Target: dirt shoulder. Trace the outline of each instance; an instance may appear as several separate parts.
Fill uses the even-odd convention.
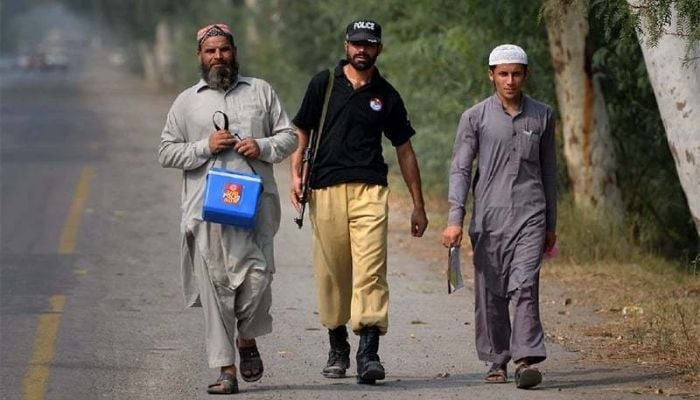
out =
[[[662,386],[657,384],[636,388],[634,393],[700,398],[700,370],[697,366],[700,352],[700,280],[691,276],[646,268],[636,264],[621,264],[617,263],[582,265],[567,260],[566,251],[554,259],[545,261],[541,272],[541,312],[548,341],[559,344],[570,352],[578,354],[581,362],[588,364],[600,364],[639,368],[664,374],[669,377]],[[444,226],[445,205],[443,200],[427,201],[434,206],[429,212],[430,225],[422,240],[407,243],[403,227],[408,220],[411,207],[403,193],[393,194],[391,201],[391,222],[390,240],[411,255],[429,264],[433,273],[445,275],[446,251],[440,244],[440,235]],[[473,286],[473,270],[468,239],[462,250],[462,265],[465,284],[471,292]],[[560,238],[560,246],[566,249],[566,243],[562,243]]]

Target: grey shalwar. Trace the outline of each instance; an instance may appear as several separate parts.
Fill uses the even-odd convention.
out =
[[[472,184],[472,164],[476,158],[478,168],[474,184],[474,206],[469,232],[474,252],[475,278],[475,324],[477,353],[480,359],[501,364],[526,357],[534,363],[546,359],[543,331],[539,316],[538,284],[545,232],[554,232],[556,227],[556,164],[553,111],[550,107],[523,94],[518,114],[512,117],[506,111],[495,93],[487,99],[465,111],[461,117],[454,146],[449,187],[449,226],[462,226],[468,192]],[[509,314],[509,302],[513,302],[514,310],[512,325]]]
[[[235,331],[247,340],[270,332],[272,319],[269,314],[272,276],[275,270],[273,246],[273,238],[279,227],[281,210],[272,164],[281,161],[297,148],[296,134],[276,94],[269,84],[263,80],[239,76],[234,86],[227,91],[211,89],[203,80],[182,92],[171,106],[161,137],[158,159],[163,167],[177,168],[183,171],[181,228],[182,234],[181,268],[186,306],[204,306],[208,360],[210,367],[234,365],[235,360]],[[230,119],[230,131],[237,131],[241,137],[253,137],[260,148],[260,158],[249,161],[263,180],[263,188],[254,231],[202,221],[201,214],[206,174],[214,159],[209,147],[209,136],[215,130],[211,119],[215,111],[224,111]],[[243,156],[231,150],[217,154],[215,166],[246,172],[251,171]]]

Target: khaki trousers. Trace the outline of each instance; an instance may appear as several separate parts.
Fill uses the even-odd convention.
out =
[[[321,189],[313,190],[310,203],[310,217],[312,221],[314,269],[318,292],[318,300],[321,323],[330,330],[351,321],[351,328],[357,335],[363,327],[376,326],[382,335],[388,330],[388,314],[389,292],[386,276],[387,268],[388,187],[373,184],[347,183]]]

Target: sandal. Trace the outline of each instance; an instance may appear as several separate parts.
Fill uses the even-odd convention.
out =
[[[254,382],[261,379],[264,370],[263,363],[256,345],[257,344],[247,347],[239,347],[238,352],[239,350],[240,359],[239,370],[243,380],[247,382]],[[257,370],[257,372],[253,371]]]
[[[238,384],[236,377],[230,374],[223,371],[215,383],[208,385],[207,392],[210,394],[234,394],[239,393],[239,389]]]
[[[484,378],[484,383],[506,383],[507,379],[507,364],[503,364],[493,363],[491,367]]]
[[[536,386],[542,382],[542,375],[540,371],[536,368],[532,366],[522,363],[516,368],[514,377],[516,383],[516,387],[522,389],[527,389]]]

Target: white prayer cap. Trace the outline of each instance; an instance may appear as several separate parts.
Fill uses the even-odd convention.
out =
[[[527,55],[521,47],[510,44],[502,44],[493,49],[489,56],[489,66],[492,66],[502,64],[519,64],[528,65]]]

